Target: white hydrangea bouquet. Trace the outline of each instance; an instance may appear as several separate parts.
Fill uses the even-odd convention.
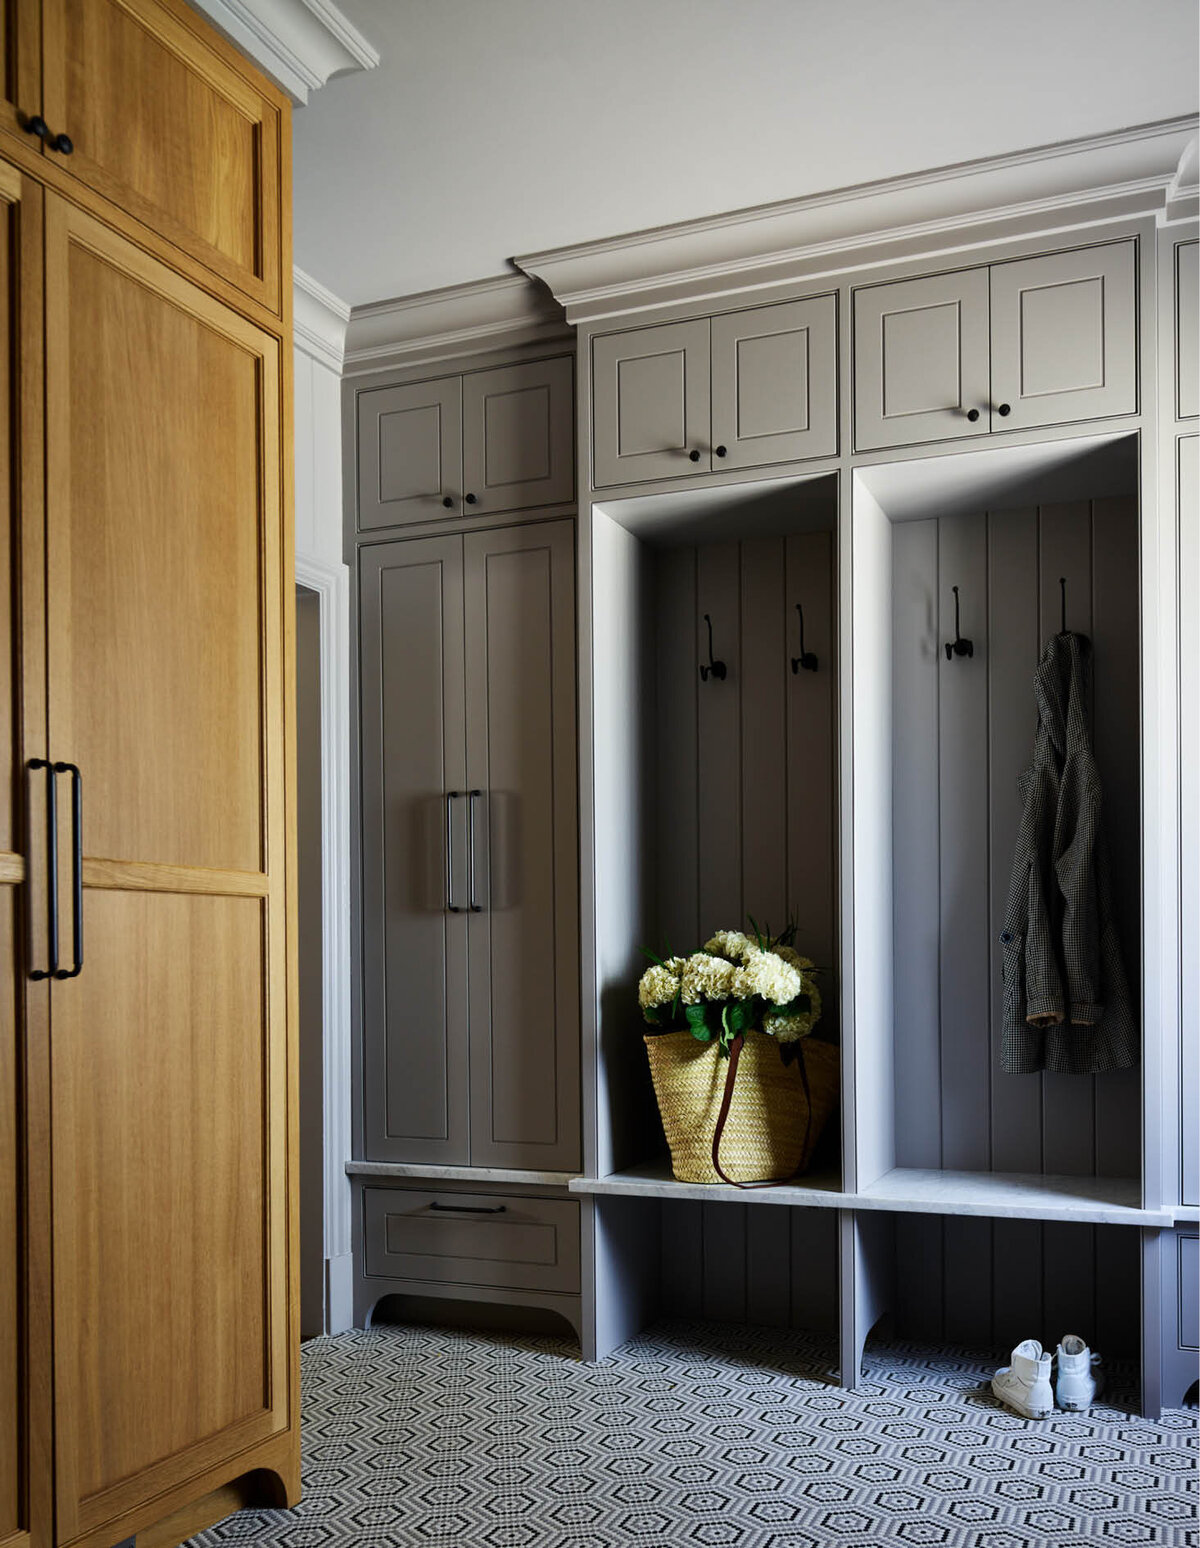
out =
[[[796,1058],[796,1044],[811,1033],[822,1012],[814,962],[794,951],[795,924],[774,938],[750,919],[752,936],[735,930],[719,930],[702,949],[686,957],[659,958],[648,951],[652,964],[640,978],[638,997],[645,1022],[662,1033],[687,1030],[700,1042],[716,1041],[726,1057],[734,1037],[754,1029],[775,1038],[785,1064]]]

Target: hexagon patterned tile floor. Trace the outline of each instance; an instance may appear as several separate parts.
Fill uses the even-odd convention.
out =
[[[1195,1411],[1172,1411],[1156,1424],[1130,1416],[1129,1376],[1090,1414],[1027,1422],[998,1405],[986,1385],[990,1370],[977,1353],[900,1344],[868,1346],[868,1384],[851,1394],[827,1383],[833,1348],[823,1339],[759,1328],[664,1323],[630,1343],[602,1366],[584,1366],[567,1343],[387,1325],[313,1341],[303,1351],[304,1499],[295,1511],[245,1510],[193,1539],[192,1548],[342,1548],[425,1548],[438,1543],[464,1548],[869,1548],[879,1545],[943,1545],[947,1548],[1096,1548],[1096,1544],[1196,1544],[1198,1436]]]

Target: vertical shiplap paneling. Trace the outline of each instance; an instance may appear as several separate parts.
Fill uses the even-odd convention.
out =
[[[737,543],[704,545],[696,550],[697,597],[694,624],[694,673],[708,658],[708,638],[704,615],[712,617],[714,657],[725,662],[727,677],[697,682],[698,759],[699,943],[720,928],[737,928],[744,915],[741,882],[741,780],[740,699],[743,677],[740,658],[740,551]]]
[[[697,1319],[703,1315],[704,1260],[703,1205],[697,1201],[663,1201],[660,1207],[661,1235],[661,1303],[664,1316]]]
[[[746,1320],[753,1324],[769,1326],[788,1326],[791,1314],[791,1280],[792,1274],[790,1216],[800,1213],[786,1208],[746,1206],[745,1289]],[[816,1215],[820,1211],[803,1212]]]
[[[990,1342],[992,1322],[993,1221],[973,1217],[947,1217],[943,1224],[943,1262],[944,1336],[948,1341],[963,1344]]]
[[[711,1320],[742,1322],[747,1321],[746,1206],[723,1203],[703,1203],[704,1286],[703,1295],[703,1316]]]
[[[1032,754],[1037,718],[1032,684],[1040,653],[1038,590],[1038,514],[1035,507],[990,515],[988,525],[989,569],[988,624],[988,758],[990,875],[989,888],[990,1003],[992,1088],[990,1137],[993,1169],[1004,1172],[1039,1172],[1042,1168],[1042,1082],[1039,1074],[1005,1074],[1000,1065],[1003,1019],[1002,949],[998,939],[1003,928],[1021,812],[1019,779]],[[1037,1241],[1040,1269],[1040,1235]]]
[[[1043,1226],[1043,1341],[1056,1341],[1066,1332],[1077,1333],[1090,1343],[1096,1323],[1097,1286],[1095,1273],[1096,1247],[1095,1226],[1083,1223],[1057,1222]],[[1107,1286],[1100,1287],[1102,1299],[1107,1295]]]
[[[1040,507],[1039,613],[1041,642],[1046,641],[1061,628],[1060,577],[1067,578],[1067,630],[1092,634],[1092,541],[1090,505],[1086,502]],[[1048,1174],[1092,1175],[1095,1160],[1094,1079],[1076,1075],[1047,1073],[1043,1074],[1043,1167]],[[1131,575],[1130,584],[1136,586],[1136,575]]]
[[[787,921],[787,830],[789,819],[800,816],[789,804],[786,712],[785,553],[783,538],[763,538],[741,543],[740,753],[741,767],[742,896],[744,909],[762,927],[778,932]],[[745,920],[720,921],[745,928]]]
[[[945,1280],[943,1269],[943,1222],[940,1217],[913,1214],[896,1216],[896,1251],[897,1273],[895,1320],[900,1336],[924,1342],[936,1342],[944,1338],[943,1315]]]
[[[1043,1227],[1039,1221],[999,1220],[992,1223],[993,1342],[998,1349],[1010,1349],[1023,1339],[1030,1337],[1044,1338],[1042,1279],[1042,1250]]]
[[[834,1333],[839,1324],[838,1227],[838,1211],[824,1209],[804,1210],[770,1211],[790,1216],[790,1240],[791,1326]]]
[[[1140,1232],[1127,1228],[1100,1225],[1094,1228],[1094,1243],[1097,1293],[1094,1327],[1081,1333],[1097,1351],[1111,1355],[1137,1357],[1140,1352],[1141,1243]],[[1073,1328],[1053,1330],[1056,1340],[1064,1331],[1081,1331]]]
[[[697,722],[699,678],[696,650],[697,593],[695,549],[663,551],[656,556],[654,609],[656,640],[655,703],[654,711],[656,778],[655,808],[651,827],[655,837],[655,940],[648,945],[662,954],[690,952],[699,942],[698,782],[700,761]]]
[[[1114,906],[1133,1003],[1140,1001],[1139,949],[1140,923],[1140,888],[1139,759],[1140,755],[1138,553],[1136,502],[1131,499],[1105,499],[1092,502],[1093,604],[1094,745],[1102,783],[1105,835],[1110,854]],[[1100,1175],[1137,1176],[1141,1165],[1140,1071],[1137,1067],[1096,1077],[1096,1170]]]
[[[896,1165],[904,1167],[941,1166],[941,1101],[940,1034],[938,1014],[939,912],[938,694],[940,641],[937,600],[938,522],[931,520],[899,524],[893,529],[893,623],[892,690],[896,711],[893,722],[893,835],[895,906],[893,915]]]
[[[950,1169],[987,1170],[990,1164],[989,1128],[990,1056],[987,1013],[989,1004],[988,835],[987,563],[986,518],[981,514],[944,519],[939,523],[938,586],[941,644],[954,639],[955,616],[952,586],[958,585],[962,634],[973,641],[973,656],[939,656],[938,781],[925,798],[938,801],[940,946],[939,973],[942,1165]]]

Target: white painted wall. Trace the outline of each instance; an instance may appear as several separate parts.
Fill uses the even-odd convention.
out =
[[[324,1065],[324,1215],[328,1332],[352,1327],[351,1195],[344,1167],[351,1154],[350,975],[350,704],[349,573],[342,559],[341,368],[348,307],[297,270],[295,297],[296,580],[317,593],[320,607],[321,814]]]

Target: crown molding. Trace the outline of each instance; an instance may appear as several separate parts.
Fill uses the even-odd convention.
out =
[[[344,374],[351,375],[434,362],[485,351],[561,341],[572,337],[561,309],[540,285],[523,274],[514,274],[352,307],[346,335]]]
[[[1200,137],[1192,136],[1181,153],[1174,176],[1167,190],[1165,210],[1165,220],[1195,219],[1200,210]]]
[[[191,0],[192,4],[298,104],[305,104],[309,93],[325,85],[331,77],[348,71],[372,69],[380,63],[379,52],[330,0]]]
[[[351,313],[350,306],[298,267],[293,270],[294,287],[293,306],[293,329],[295,346],[312,358],[340,375],[343,368],[346,331]]]
[[[574,325],[679,301],[698,301],[805,277],[820,268],[847,267],[847,254],[865,248],[872,263],[969,242],[978,227],[998,236],[1164,210],[1198,128],[1195,115],[1142,125],[1121,131],[863,184],[698,220],[530,254],[514,260],[518,269],[544,282]]]

